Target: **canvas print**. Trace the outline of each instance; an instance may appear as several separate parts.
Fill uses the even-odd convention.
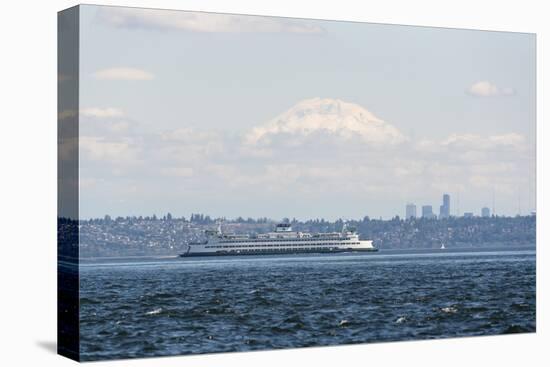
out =
[[[59,353],[80,361],[293,348],[536,332],[536,150],[535,71],[536,36],[532,34],[120,7],[82,5],[59,12],[58,129],[58,184]]]

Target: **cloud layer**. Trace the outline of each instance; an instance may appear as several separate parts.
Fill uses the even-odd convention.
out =
[[[90,117],[104,118],[108,118],[123,117],[124,113],[121,109],[110,107],[105,108],[91,107],[87,107],[89,108],[84,108],[80,110],[81,116]]]
[[[179,30],[191,32],[223,33],[292,33],[313,34],[324,33],[323,28],[311,21],[285,18],[238,15],[181,11],[171,11],[151,9],[104,7],[99,9],[97,18],[99,22],[118,28],[135,28],[159,30]]]
[[[185,128],[155,133],[145,133],[117,109],[86,109],[87,113],[82,113],[81,140],[82,178],[97,186],[98,192],[110,192],[115,189],[100,186],[113,181],[112,176],[125,180],[123,185],[131,185],[134,189],[126,193],[121,185],[118,196],[133,195],[129,200],[140,200],[148,197],[153,200],[164,193],[190,201],[216,196],[220,205],[233,197],[282,198],[309,198],[313,200],[352,196],[362,200],[373,200],[384,197],[395,199],[397,194],[404,201],[421,193],[496,189],[499,193],[512,194],[534,163],[533,152],[524,136],[513,132],[493,135],[453,134],[438,140],[408,138],[394,126],[382,120],[361,106],[340,100],[315,98],[302,101],[273,119],[241,133]]]
[[[514,89],[509,87],[500,87],[488,81],[479,81],[469,86],[468,93],[471,95],[479,97],[485,97],[506,96],[510,96],[515,94]]]

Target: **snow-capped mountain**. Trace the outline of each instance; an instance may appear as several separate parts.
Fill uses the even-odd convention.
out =
[[[395,144],[403,142],[407,139],[397,128],[382,120],[366,109],[356,104],[342,101],[337,99],[321,98],[313,98],[311,99],[303,100],[265,124],[253,128],[245,137],[245,142],[249,145],[257,145],[268,144],[275,136],[283,134],[297,135],[305,137],[321,132],[330,134],[345,139],[356,137],[367,143],[380,144]]]

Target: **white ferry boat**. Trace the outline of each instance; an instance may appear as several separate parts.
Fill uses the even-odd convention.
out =
[[[372,240],[361,240],[355,229],[344,225],[342,232],[322,233],[308,233],[293,231],[291,225],[286,223],[276,225],[275,231],[264,234],[253,235],[223,234],[220,224],[217,231],[206,231],[207,238],[204,242],[189,243],[180,257],[199,256],[240,255],[284,254],[293,253],[327,253],[377,251]]]

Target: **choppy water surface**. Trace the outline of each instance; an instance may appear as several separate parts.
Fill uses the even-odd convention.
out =
[[[90,261],[81,264],[81,352],[84,360],[235,351],[464,336],[485,335],[535,331],[535,253],[534,249],[511,251],[407,253],[300,255],[172,259]]]

